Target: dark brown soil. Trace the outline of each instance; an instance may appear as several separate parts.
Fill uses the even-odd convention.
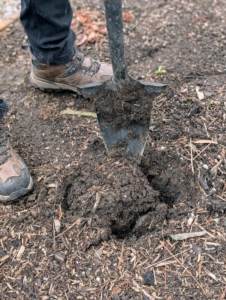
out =
[[[138,124],[141,126],[147,127],[147,119],[150,119],[152,102],[153,97],[149,96],[147,91],[145,90],[145,86],[139,83],[138,81],[133,83],[128,78],[128,83],[118,86],[110,81],[106,87],[106,91],[100,92],[96,98],[95,104],[97,113],[112,125],[113,129],[118,130],[121,128],[130,129],[134,124]],[[115,90],[110,90],[112,88]],[[148,123],[150,124],[150,120]]]
[[[18,21],[0,34],[0,97],[6,100],[10,107],[6,121],[13,136],[12,143],[28,166],[35,183],[33,192],[11,205],[0,205],[0,299],[36,299],[40,300],[55,299],[61,300],[88,299],[140,300],[155,299],[179,300],[198,299],[225,300],[225,273],[226,183],[225,132],[226,128],[225,75],[226,58],[225,41],[226,34],[225,23],[226,8],[223,1],[124,1],[124,10],[133,14],[133,20],[125,24],[125,37],[129,73],[138,80],[165,82],[169,87],[152,102],[152,113],[146,149],[140,165],[128,159],[120,157],[107,157],[96,118],[59,114],[66,109],[95,112],[95,104],[70,92],[59,93],[44,93],[31,87],[29,81],[29,69],[30,61],[27,53],[21,50],[21,43],[27,39]],[[89,44],[85,51],[94,58],[109,61],[107,38],[103,37],[95,44]],[[106,115],[110,111],[116,127],[123,122],[124,108],[119,116],[114,114],[120,97],[116,99],[103,107],[101,99],[97,107]],[[173,239],[171,234],[202,232],[204,236],[198,236],[180,241]],[[134,102],[126,101],[129,94],[125,94],[126,113],[131,112],[131,107],[140,97],[140,91],[135,90]],[[95,0],[89,0],[85,7],[102,12],[102,4]],[[149,117],[150,107],[142,106],[141,121]],[[161,65],[167,72],[158,75],[154,73]],[[77,2],[74,9],[84,8],[84,3]]]

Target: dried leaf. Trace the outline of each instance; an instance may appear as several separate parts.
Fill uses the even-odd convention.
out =
[[[189,238],[198,237],[205,235],[207,232],[205,231],[201,231],[203,232],[198,232],[186,233],[171,235],[170,235],[173,240],[184,240]]]
[[[87,16],[79,15],[78,15],[76,19],[78,23],[82,24],[86,23],[90,23],[90,21],[88,17]]]
[[[107,35],[107,28],[101,28],[103,29],[99,29],[99,33],[103,35]]]
[[[92,31],[88,36],[88,38],[87,38],[90,43],[95,43],[98,37],[99,36],[95,33],[97,32]]]
[[[129,21],[133,18],[133,15],[132,14],[127,12],[123,12],[123,21],[126,21],[124,22]]]
[[[100,28],[99,27],[99,26],[95,24],[91,24],[88,26],[90,26],[92,30],[98,32]]]
[[[61,115],[68,114],[80,116],[90,117],[97,118],[97,117],[96,113],[89,112],[83,111],[79,111],[68,108],[67,109],[60,112]]]
[[[87,36],[85,35],[84,35],[81,40],[77,43],[77,46],[80,46],[84,44],[87,40]]]

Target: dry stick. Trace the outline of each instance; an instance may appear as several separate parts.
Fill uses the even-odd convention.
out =
[[[108,298],[107,300],[111,300],[111,299],[115,293],[116,293],[118,289],[125,285],[127,285],[131,283],[131,280],[126,280],[128,281],[125,281],[116,286],[113,290],[111,294]]]
[[[206,294],[203,288],[197,280],[187,268],[185,268],[185,267],[175,255],[168,249],[162,241],[160,241],[161,245],[165,248],[168,253],[174,257],[177,261],[185,270],[193,279],[198,285],[202,291],[204,295]]]
[[[224,300],[226,295],[226,287],[219,299],[220,300]]]
[[[172,258],[180,255],[185,253],[186,252],[190,251],[192,249],[190,248],[188,249],[183,251],[174,255],[175,256],[171,256],[167,258],[153,264],[146,267],[145,268],[145,269],[154,267],[154,266],[166,261]]]
[[[214,179],[217,175],[217,173],[218,169],[223,161],[224,159],[222,156],[221,158],[217,164],[210,170],[210,174]]]
[[[200,157],[200,154],[206,150],[210,145],[209,143],[208,145],[203,148],[194,158],[195,160],[199,155]]]
[[[137,288],[148,298],[150,299],[148,300],[155,300],[152,296],[145,291],[134,279],[132,282],[133,286]]]
[[[216,194],[217,197],[223,201],[226,202],[226,199],[225,199],[220,196]]]
[[[118,263],[118,268],[121,278],[122,276],[122,266],[121,266],[123,262],[124,258],[124,253],[125,249],[124,245],[125,239],[122,244],[121,252],[120,255]]]
[[[226,183],[224,183],[224,186],[222,192],[221,197],[223,197],[225,189],[226,189]],[[226,165],[226,161],[225,159],[225,163]]]
[[[210,137],[206,124],[207,123],[204,123],[204,127],[206,131],[208,138]]]
[[[190,142],[191,156],[191,168],[194,175],[194,170],[193,157],[192,144],[192,142],[190,138]]]
[[[55,238],[57,238],[65,233],[75,226],[78,220],[75,222],[64,231],[56,236]]]

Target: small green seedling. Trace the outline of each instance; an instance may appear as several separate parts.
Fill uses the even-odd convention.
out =
[[[186,104],[190,105],[191,104],[189,100],[187,99],[185,100]]]
[[[168,72],[164,69],[162,68],[164,67],[160,66],[159,65],[158,70],[155,71],[156,76],[157,75],[160,75],[165,73]]]

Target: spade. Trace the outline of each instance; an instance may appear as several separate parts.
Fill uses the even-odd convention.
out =
[[[124,46],[123,19],[122,10],[122,0],[104,0],[108,34],[109,46],[113,71],[113,75],[112,79],[101,84],[95,83],[83,85],[79,87],[80,93],[87,97],[94,97],[98,122],[105,146],[109,156],[129,156],[140,162],[142,156],[144,151],[149,132],[151,111],[153,99],[163,91],[166,85],[159,83],[150,83],[142,80],[140,81],[136,80],[127,73],[126,60]]]

